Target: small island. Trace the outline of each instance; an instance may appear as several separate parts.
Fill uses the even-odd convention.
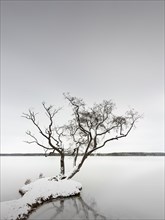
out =
[[[70,197],[72,196],[79,195],[81,191],[82,187],[82,185],[78,182],[71,180],[58,180],[58,182],[56,178],[51,178],[46,177],[48,178],[41,178],[33,182],[23,186],[19,191],[22,196],[22,197],[16,200],[6,201],[1,203],[1,218],[5,220],[24,220],[28,218],[31,212],[41,205],[45,202],[49,201],[49,202],[53,200],[53,199]]]

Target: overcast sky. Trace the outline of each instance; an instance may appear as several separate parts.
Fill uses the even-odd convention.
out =
[[[49,104],[68,107],[61,93],[69,91],[72,95],[84,98],[87,104],[100,101],[104,99],[111,99],[115,101],[119,112],[124,113],[127,108],[132,107],[144,114],[144,118],[137,124],[137,128],[125,139],[110,143],[106,149],[110,152],[121,151],[164,151],[164,104],[164,25],[164,1],[1,1],[1,8],[1,121],[1,152],[31,152],[43,151],[36,147],[22,142],[26,139],[25,131],[31,127],[29,122],[21,117],[22,112],[26,112],[30,106],[38,112],[42,112],[41,102],[44,100]],[[61,121],[67,120],[67,108],[63,115],[59,115]]]

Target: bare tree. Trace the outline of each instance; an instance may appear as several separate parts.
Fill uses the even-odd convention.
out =
[[[32,134],[31,131],[27,131],[26,133],[31,139],[30,141],[26,141],[26,143],[31,144],[36,144],[42,148],[44,149],[45,153],[49,155],[56,152],[57,153],[59,154],[60,158],[60,173],[59,177],[62,178],[65,174],[65,162],[64,158],[65,156],[64,147],[62,139],[63,133],[64,135],[64,131],[63,127],[59,127],[54,125],[54,119],[55,115],[59,112],[60,108],[56,109],[51,105],[47,107],[45,103],[43,102],[42,104],[46,114],[49,120],[48,126],[43,130],[39,124],[36,117],[38,113],[33,112],[35,111],[29,110],[28,113],[23,113],[22,117],[23,117],[31,121],[38,131],[41,136],[47,141],[43,143],[44,142],[39,141],[39,138],[37,138],[37,135]]]
[[[73,148],[74,164],[73,171],[68,174],[67,178],[69,179],[73,177],[80,169],[89,155],[98,150],[102,148],[111,141],[118,140],[127,136],[130,132],[139,118],[141,117],[134,109],[128,110],[124,116],[118,116],[114,115],[115,104],[111,100],[109,101],[104,100],[101,104],[94,104],[92,108],[87,108],[83,100],[76,97],[73,97],[68,94],[66,95],[64,94],[66,99],[68,100],[72,108],[73,112],[73,118],[70,122],[66,129],[70,138],[72,138],[73,143],[72,150]],[[79,161],[77,160],[80,154],[83,155]]]
[[[29,141],[25,141],[29,144],[36,144],[45,150],[45,153],[49,155],[55,152],[59,154],[60,158],[60,173],[57,179],[61,179],[65,178],[69,179],[73,177],[80,169],[84,163],[88,156],[107,145],[110,141],[118,140],[127,136],[135,125],[135,123],[142,117],[133,109],[126,112],[125,115],[119,116],[114,115],[115,104],[111,100],[109,101],[104,100],[101,104],[94,104],[91,108],[87,108],[83,100],[76,97],[73,97],[68,94],[63,94],[68,101],[73,110],[72,120],[66,125],[59,127],[55,125],[54,119],[56,115],[60,109],[56,109],[51,105],[47,107],[44,102],[42,104],[49,121],[48,126],[43,130],[39,124],[37,120],[37,113],[31,110],[28,111],[28,113],[23,113],[23,117],[31,121],[46,142],[41,142],[40,138],[28,131],[25,133],[32,139]],[[73,169],[69,173],[65,173],[65,155],[73,155]],[[68,145],[64,147],[65,143]]]

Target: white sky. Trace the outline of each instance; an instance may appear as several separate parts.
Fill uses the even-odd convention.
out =
[[[68,107],[62,96],[62,92],[69,92],[75,96],[83,98],[89,104],[107,99],[111,99],[115,101],[121,114],[130,106],[144,114],[144,119],[139,122],[136,129],[132,132],[128,138],[115,142],[111,142],[106,148],[109,152],[122,151],[164,151],[164,10],[164,1],[1,1],[1,8],[1,152],[42,152],[39,147],[30,145],[23,142],[26,138],[25,131],[31,128],[30,123],[21,117],[22,112],[26,112],[32,106],[37,112],[42,110],[41,103],[44,99],[49,104],[66,107],[66,111],[59,115],[59,120],[68,120],[67,115]]]

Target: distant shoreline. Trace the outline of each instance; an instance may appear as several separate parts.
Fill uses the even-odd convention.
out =
[[[98,153],[90,155],[91,156],[165,156],[165,153],[161,152],[118,152],[116,153]],[[1,153],[0,156],[59,156],[59,154],[56,154],[46,155],[43,153]],[[71,156],[73,155],[69,155],[67,154],[64,156]],[[78,154],[81,156],[84,154]]]

